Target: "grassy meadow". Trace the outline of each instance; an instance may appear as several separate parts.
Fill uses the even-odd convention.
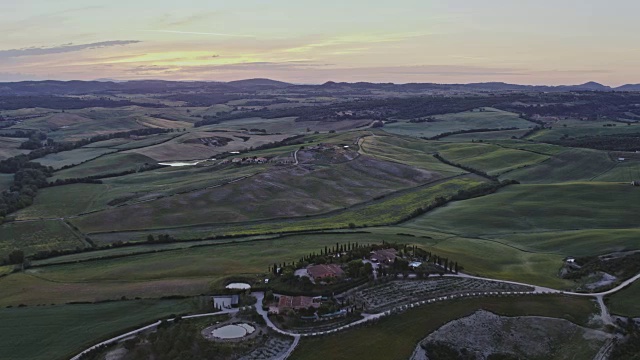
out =
[[[146,156],[132,153],[123,153],[120,152],[112,154],[104,155],[91,161],[66,169],[59,171],[54,174],[53,180],[71,178],[81,178],[89,176],[98,176],[117,173],[130,170],[135,170],[146,164],[156,164],[154,160]],[[112,150],[107,152],[114,152]]]
[[[640,299],[640,282],[637,281],[623,290],[608,297],[607,296],[606,303],[610,312],[615,315],[630,317],[635,318],[640,317],[640,304],[637,299]]]
[[[442,157],[454,163],[458,163],[476,169],[481,170],[491,175],[499,175],[520,168],[531,166],[543,162],[550,157],[533,152],[501,147],[495,145],[482,143],[466,143],[464,144],[447,144],[442,146],[440,153]]]
[[[149,324],[173,314],[193,312],[200,309],[200,305],[196,299],[184,299],[180,300],[148,300],[122,301],[98,304],[46,305],[36,307],[12,308],[0,308],[0,349],[2,349],[2,358],[8,360],[44,360],[67,359],[102,339],[118,335],[128,330]]]
[[[519,232],[536,232],[578,229],[633,228],[637,226],[635,213],[629,211],[624,204],[640,202],[640,194],[635,187],[624,184],[598,183],[566,183],[549,185],[520,185],[507,187],[489,197],[478,198],[450,204],[434,211],[427,215],[408,222],[407,226],[425,226],[448,232],[457,232],[471,235],[500,234]]]
[[[73,223],[86,233],[96,233],[117,230],[122,231],[152,229],[169,229],[179,224],[188,232],[189,228],[184,227],[185,224],[211,224],[222,223],[205,230],[205,234],[194,237],[205,237],[224,234],[231,235],[252,235],[266,233],[318,230],[348,227],[350,223],[360,226],[372,226],[390,224],[400,221],[417,209],[431,204],[437,196],[451,196],[459,190],[478,186],[485,181],[474,177],[461,177],[442,181],[423,187],[402,191],[383,198],[349,208],[322,215],[310,217],[289,218],[277,221],[262,221],[229,223],[217,216],[219,209],[202,208],[201,213],[196,213],[198,203],[172,204],[185,206],[185,211],[191,211],[190,216],[175,222],[170,222],[181,215],[172,213],[171,217],[165,217],[161,211],[169,206],[159,208],[159,212],[153,212],[153,202],[140,204],[143,208],[130,206],[87,215],[72,219]],[[279,209],[268,209],[271,214]],[[109,227],[105,223],[105,219],[109,220]],[[229,216],[228,212],[221,215]]]
[[[411,123],[407,120],[399,120],[398,122],[385,125],[384,130],[389,133],[401,135],[406,135],[418,137],[432,137],[442,133],[463,130],[490,128],[503,128],[516,127],[522,129],[526,129],[533,126],[532,123],[522,119],[516,114],[487,107],[486,111],[481,112],[477,110],[457,113],[434,116],[436,122]]]
[[[220,168],[192,166],[186,167],[168,167],[152,171],[147,171],[116,177],[103,179],[103,184],[87,184],[79,183],[42,189],[32,205],[16,213],[17,219],[26,219],[56,217],[64,217],[111,208],[117,206],[171,196],[178,194],[209,188],[264,171],[266,165],[238,168],[234,167]],[[102,158],[94,160],[102,163]],[[75,170],[75,167],[67,170]]]
[[[0,137],[0,161],[8,158],[22,154],[28,153],[31,150],[18,149],[21,143],[28,139],[14,138]]]
[[[79,248],[83,248],[88,245],[61,220],[44,220],[40,221],[7,223],[0,225],[0,258],[5,258],[11,251],[21,249],[28,255],[36,253],[39,251],[62,250],[69,250]]]
[[[363,137],[360,141],[360,152],[364,154],[372,156],[381,160],[400,163],[419,168],[432,170],[447,174],[454,175],[464,173],[464,170],[442,163],[432,156],[439,148],[438,144],[429,143],[411,138],[404,138],[388,136],[369,135]]]
[[[444,137],[442,139],[446,141],[453,142],[466,142],[481,141],[500,140],[511,139],[514,137],[518,138],[524,135],[528,130],[526,129],[519,129],[515,130],[506,130],[498,131],[480,132],[457,134]]]
[[[536,165],[514,170],[504,175],[504,177],[517,180],[523,183],[539,184],[565,182],[572,181],[591,181],[610,171],[617,165],[606,152],[587,149],[571,149],[554,156],[547,160]]]
[[[114,152],[115,150],[99,148],[80,148],[72,150],[58,153],[50,154],[38,159],[35,161],[45,166],[49,166],[55,169],[59,169],[65,166],[76,165],[83,163],[107,154]]]
[[[380,242],[391,237],[377,234],[356,233],[352,234],[337,234],[327,233],[289,236],[276,239],[256,239],[252,241],[239,241],[215,245],[190,248],[181,248],[163,252],[140,254],[110,259],[99,259],[77,263],[35,267],[23,272],[0,277],[0,287],[4,288],[0,301],[0,307],[23,304],[32,305],[56,303],[60,304],[72,301],[98,301],[119,299],[123,296],[149,298],[173,295],[199,295],[219,288],[223,278],[244,275],[261,279],[262,274],[268,273],[268,267],[276,263],[296,261],[301,257],[339,243],[344,244],[348,242],[371,243]],[[100,258],[102,252],[86,253]],[[401,236],[392,236],[397,241],[402,240]],[[109,252],[104,255],[114,255]]]
[[[565,135],[572,137],[603,135],[610,135],[630,133],[636,133],[640,132],[640,124],[632,124],[628,125],[620,123],[616,123],[611,121],[599,121],[595,122],[589,121],[567,120],[561,120],[550,129],[545,129],[535,133],[528,138],[537,141],[556,141]],[[614,126],[603,126],[608,124]]]
[[[166,161],[189,160],[204,159],[209,158],[224,152],[239,151],[283,140],[289,136],[285,134],[255,135],[249,135],[243,132],[207,132],[199,130],[200,131],[190,131],[183,134],[168,141],[157,144],[133,149],[128,151],[146,156],[158,161]],[[221,146],[209,146],[202,143],[203,139],[209,139],[215,137],[228,139],[228,144]]]

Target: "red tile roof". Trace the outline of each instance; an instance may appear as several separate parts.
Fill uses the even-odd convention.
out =
[[[307,267],[307,271],[313,279],[319,279],[327,277],[340,277],[344,275],[344,271],[338,265],[334,264],[322,264],[318,265],[314,265]]]
[[[317,307],[319,306],[319,303],[314,303],[312,297],[304,296],[289,296],[283,295],[279,297],[278,307],[279,309],[288,308],[294,309],[309,308],[310,306]]]
[[[375,251],[371,256],[371,260],[376,260],[380,262],[389,262],[393,261],[397,257],[397,253],[396,249],[392,248],[388,249],[383,249]]]

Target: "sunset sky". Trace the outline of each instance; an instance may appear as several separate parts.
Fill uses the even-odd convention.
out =
[[[521,0],[449,0],[340,1],[274,0],[196,1],[128,0],[97,1],[85,0],[0,0],[0,81],[55,79],[148,79],[225,81],[248,78],[263,77],[298,83],[321,83],[326,81],[417,82],[459,83],[493,81],[528,84],[574,84],[593,80],[611,85],[640,83],[640,0]]]

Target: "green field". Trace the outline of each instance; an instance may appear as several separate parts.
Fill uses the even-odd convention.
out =
[[[59,218],[79,214],[90,210],[102,204],[96,204],[96,200],[99,195],[109,190],[108,186],[100,184],[79,184],[51,187],[40,190],[34,201],[33,205],[25,208],[15,213],[16,220],[26,220],[48,218]]]
[[[499,175],[516,169],[534,165],[542,162],[548,159],[548,156],[532,152],[500,147],[492,144],[476,143],[469,143],[461,144],[451,143],[442,145],[440,155],[447,160],[456,163],[468,166],[475,169],[481,170],[491,175]]]
[[[114,148],[117,146],[127,144],[131,142],[132,142],[132,140],[128,138],[112,138],[114,139],[110,139],[96,142],[85,145],[84,148]]]
[[[640,179],[640,161],[636,160],[628,160],[630,161],[619,162],[610,170],[594,178],[594,181],[620,182],[624,182],[629,183],[632,181],[636,181]]]
[[[151,300],[125,301],[97,304],[82,304],[0,309],[0,349],[2,349],[2,358],[8,360],[40,360],[67,359],[103,339],[119,335],[127,330],[143,326],[170,315],[191,312],[198,309],[198,302],[192,298],[182,300]]]
[[[18,149],[21,143],[27,140],[27,139],[16,138],[0,137],[0,161],[17,155],[28,153],[31,150],[26,150]]]
[[[49,166],[55,169],[59,169],[65,166],[76,165],[80,164],[109,153],[113,152],[115,150],[99,148],[81,148],[58,153],[50,154],[36,160],[35,161],[45,166]]]
[[[218,288],[222,279],[232,276],[245,275],[261,280],[261,274],[269,273],[268,267],[276,262],[289,262],[298,260],[301,256],[320,251],[326,246],[350,242],[371,243],[392,239],[401,240],[398,236],[392,237],[368,234],[328,234],[315,235],[296,235],[282,238],[230,243],[162,252],[136,255],[112,259],[96,260],[74,264],[56,265],[32,268],[23,273],[16,273],[0,278],[0,287],[4,290],[0,295],[0,306],[24,304],[31,305],[50,303],[60,304],[72,301],[96,301],[112,299],[141,297],[148,298],[175,295],[197,295],[211,292],[213,288]],[[101,255],[96,251],[96,257]]]
[[[615,315],[637,318],[640,317],[640,302],[637,300],[640,299],[640,282],[636,281],[631,285],[623,290],[614,294],[614,295],[607,297],[606,301],[610,312]]]
[[[543,162],[536,165],[512,171],[505,175],[506,178],[515,179],[523,183],[530,183],[539,184],[572,181],[590,181],[608,172],[616,166],[616,162],[613,161],[606,152],[586,149],[572,149],[554,156]]]
[[[168,167],[151,171],[135,173],[124,176],[103,179],[103,184],[74,184],[41,189],[32,206],[26,208],[16,213],[17,219],[26,219],[54,217],[64,217],[108,208],[115,206],[169,196],[202,189],[222,184],[232,180],[252,175],[264,170],[265,166],[216,168],[210,167]],[[131,154],[114,154],[95,160],[96,166],[100,166],[107,173],[110,169],[107,164],[112,163],[117,170],[118,165],[115,161],[120,158],[141,157],[140,161],[145,161],[145,156]],[[87,174],[81,165],[61,172],[58,177],[64,174],[70,176]],[[122,163],[123,170],[134,164]],[[106,159],[113,155],[114,159]],[[91,162],[84,165],[92,166]]]
[[[129,111],[116,109],[95,109],[84,109],[71,112],[57,113],[38,118],[30,119],[26,120],[17,126],[22,129],[31,129],[43,132],[49,133],[48,136],[58,141],[75,141],[97,135],[145,128],[146,127],[136,121],[138,117]]]
[[[146,136],[141,138],[132,139],[125,143],[119,145],[115,145],[114,148],[120,150],[128,150],[133,149],[142,148],[163,143],[180,136],[183,134],[178,132],[178,133],[159,134],[155,135]]]
[[[60,250],[80,248],[84,248],[86,245],[69,227],[59,220],[51,220],[47,221],[39,221],[25,222],[7,223],[0,225],[0,259],[6,256],[12,251],[18,249],[24,251],[28,255],[41,251]]]
[[[568,183],[548,185],[519,185],[507,187],[490,196],[452,203],[408,223],[419,227],[424,226],[447,232],[475,235],[492,234],[507,234],[517,232],[536,232],[581,229],[611,229],[634,228],[638,226],[636,214],[627,210],[625,205],[640,202],[640,190],[626,184],[592,183]]]
[[[436,171],[447,174],[454,175],[465,173],[460,169],[443,163],[433,157],[439,148],[439,143],[419,140],[412,138],[403,138],[392,136],[364,136],[360,142],[360,152],[375,157],[382,160],[396,162],[420,168]]]
[[[557,141],[566,134],[567,136],[574,137],[589,136],[622,134],[627,133],[635,133],[640,132],[640,124],[635,124],[629,125],[611,122],[586,122],[571,120],[564,120],[566,121],[561,121],[550,129],[545,129],[535,133],[529,138],[538,141]],[[604,127],[603,124],[614,124],[617,126],[609,127]],[[562,127],[563,123],[567,125],[567,127]]]
[[[236,151],[240,151],[274,142],[280,141],[290,136],[284,134],[262,135],[252,135],[242,132],[206,132],[199,129],[196,131],[191,131],[183,134],[168,141],[155,145],[137,148],[127,151],[147,156],[158,161],[193,160],[210,158],[224,152]],[[230,139],[227,144],[223,146],[211,146],[203,144],[202,141],[215,137]]]
[[[451,196],[461,189],[468,189],[479,185],[485,181],[471,177],[464,177],[444,181],[416,190],[408,190],[358,206],[326,215],[296,219],[286,219],[282,222],[262,222],[256,221],[248,223],[224,223],[220,216],[228,216],[228,213],[217,215],[218,209],[209,209],[205,202],[201,208],[196,199],[193,203],[181,204],[170,198],[172,206],[183,206],[190,216],[186,218],[185,214],[176,214],[172,211],[169,215],[164,215],[161,210],[169,207],[158,207],[159,212],[153,212],[155,208],[146,203],[140,205],[144,207],[125,207],[88,215],[73,219],[73,223],[88,233],[151,229],[163,229],[188,224],[207,223],[211,224],[222,223],[209,230],[204,230],[211,235],[201,234],[195,237],[206,237],[215,234],[238,234],[251,235],[265,233],[345,228],[352,222],[357,226],[365,225],[370,226],[392,224],[406,217],[418,208],[427,206],[438,196]],[[193,209],[202,209],[200,214]],[[299,206],[295,204],[287,203],[291,206]],[[275,208],[266,211],[279,210]],[[108,218],[108,224],[104,222]]]
[[[519,129],[517,130],[508,130],[498,131],[482,132],[466,133],[447,136],[442,138],[442,140],[453,142],[461,142],[484,141],[510,139],[514,137],[518,138],[523,135],[529,130],[525,129]]]
[[[303,338],[293,353],[291,359],[398,359],[408,359],[419,341],[449,321],[470,315],[481,308],[505,316],[542,316],[562,318],[584,326],[595,309],[595,304],[589,299],[554,296],[536,296],[538,297],[468,299],[432,304],[381,319],[374,324],[322,337]],[[583,339],[574,344],[565,344],[579,351],[585,340]]]
[[[556,155],[563,152],[567,151],[567,148],[560,146],[550,144],[542,143],[538,143],[530,141],[520,140],[499,140],[497,141],[491,141],[490,143],[503,147],[510,148],[538,153],[544,155]]]
[[[276,239],[284,235],[258,235],[239,238],[203,240],[199,241],[183,241],[164,243],[147,244],[146,243],[123,247],[105,248],[98,251],[92,251],[63,255],[50,258],[32,261],[32,266],[38,266],[79,262],[121,256],[121,257],[138,254],[150,253],[183,249],[205,246],[226,244],[260,240]]]
[[[492,239],[533,251],[548,253],[564,254],[570,256],[585,256],[638,249],[640,246],[638,242],[640,235],[640,228],[632,228],[628,229],[597,229],[575,230],[540,232],[506,234],[502,235],[491,235]]]
[[[53,180],[71,178],[81,178],[89,176],[97,176],[118,173],[123,171],[134,170],[138,169],[146,164],[155,164],[156,162],[152,159],[143,155],[132,153],[122,153],[118,153],[105,155],[77,166],[59,171],[54,174]],[[107,150],[107,152],[113,152],[113,150]]]
[[[503,128],[516,127],[522,129],[526,129],[531,127],[535,124],[519,118],[517,114],[512,113],[490,108],[483,112],[475,111],[469,111],[460,113],[440,115],[435,116],[437,121],[433,122],[415,123],[411,123],[402,119],[396,123],[386,124],[383,130],[389,133],[419,137],[432,137],[446,132],[486,128]]]
[[[202,127],[203,130],[216,130],[225,129],[230,130],[253,129],[264,129],[267,133],[310,134],[316,131],[325,133],[331,130],[342,131],[354,129],[368,125],[372,121],[366,120],[351,120],[326,122],[314,121],[295,121],[295,117],[266,119],[260,118],[249,118],[226,121],[219,124],[209,125]]]
[[[48,136],[57,141],[75,141],[97,135],[149,128],[171,128],[180,129],[192,127],[192,123],[181,119],[174,121],[154,117],[149,115],[149,109],[142,108],[135,106],[128,106],[119,108],[89,108],[59,112],[36,118],[26,120],[14,127],[25,129],[31,129],[48,133]],[[172,109],[163,109],[167,118]]]

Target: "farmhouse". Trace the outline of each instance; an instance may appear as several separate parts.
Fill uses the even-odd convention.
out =
[[[242,159],[240,158],[233,158],[231,162],[234,163],[241,163],[242,161]]]
[[[314,281],[319,280],[325,278],[338,278],[343,276],[344,272],[340,266],[333,264],[321,264],[317,265],[312,265],[306,268],[309,275]]]
[[[321,301],[321,297],[296,296],[292,296],[280,295],[278,302],[278,312],[288,309],[295,309],[293,310],[305,309],[310,307],[319,308]]]
[[[397,252],[395,248],[391,248],[387,249],[383,249],[377,250],[371,253],[371,257],[370,258],[372,262],[380,263],[384,263],[388,264],[393,262],[397,256]]]
[[[255,159],[255,163],[262,164],[266,163],[268,160],[268,159],[263,157],[259,157]]]
[[[414,269],[414,270],[422,265],[422,262],[415,261],[408,264],[409,268]]]

